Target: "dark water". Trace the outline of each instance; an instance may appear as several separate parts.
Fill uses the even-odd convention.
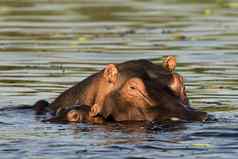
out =
[[[31,104],[40,99],[52,100],[61,92],[87,76],[101,69],[108,63],[116,63],[131,59],[147,58],[159,64],[165,55],[176,55],[178,63],[177,71],[185,77],[189,96],[194,107],[207,111],[219,120],[215,122],[202,123],[167,124],[160,125],[144,123],[99,125],[79,124],[48,124],[41,122],[41,118],[34,116],[31,111],[8,111],[0,112],[0,158],[62,159],[67,158],[125,158],[129,159],[142,158],[213,158],[217,159],[224,158],[237,158],[238,152],[238,35],[238,2],[234,0],[203,0],[198,1],[186,0],[77,0],[12,0],[6,1],[0,0],[0,107],[13,106],[21,104]]]

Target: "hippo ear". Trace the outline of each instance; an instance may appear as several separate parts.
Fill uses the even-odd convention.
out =
[[[169,56],[165,58],[163,62],[163,65],[165,69],[171,72],[173,72],[175,70],[176,66],[176,57],[174,56]]]
[[[117,67],[113,64],[109,64],[109,66],[108,64],[104,70],[104,71],[103,75],[106,80],[110,83],[115,83],[117,81],[118,75],[118,71]]]
[[[72,122],[79,122],[80,120],[80,113],[79,112],[75,110],[72,110],[68,112],[66,117],[67,121]]]

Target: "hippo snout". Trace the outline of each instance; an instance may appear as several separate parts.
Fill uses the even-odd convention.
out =
[[[203,122],[208,120],[208,114],[205,112],[204,112],[194,109],[191,108],[186,111],[186,116],[188,121],[199,121]]]

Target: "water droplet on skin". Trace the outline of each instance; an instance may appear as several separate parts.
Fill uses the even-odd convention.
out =
[[[176,117],[171,117],[170,120],[173,121],[180,121],[180,119]]]

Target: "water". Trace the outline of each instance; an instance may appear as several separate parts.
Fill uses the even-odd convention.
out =
[[[204,0],[199,3],[195,0],[99,0],[80,0],[76,1],[50,0],[12,0],[6,1],[0,0],[0,108],[22,104],[31,104],[40,99],[45,99],[52,101],[58,94],[89,75],[101,69],[108,63],[116,63],[132,59],[145,58],[160,64],[163,56],[168,55],[176,55],[178,63],[177,71],[185,77],[189,97],[194,107],[208,112],[216,117],[218,121],[206,123],[167,124],[161,125],[144,123],[99,125],[81,124],[57,124],[41,123],[41,117],[34,116],[32,111],[8,111],[0,112],[0,152],[1,158],[29,158],[33,159],[64,158],[123,158],[127,159],[144,158],[185,158],[189,159],[196,158],[237,158],[238,152],[238,105],[238,17],[238,3],[234,0]]]

